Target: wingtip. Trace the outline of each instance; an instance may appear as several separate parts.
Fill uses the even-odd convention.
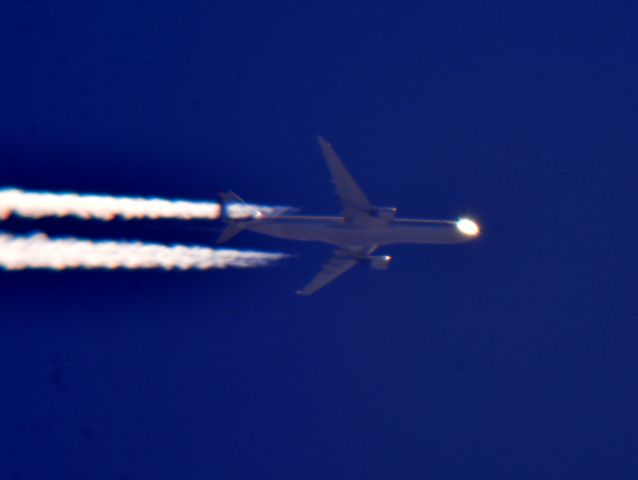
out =
[[[317,135],[317,140],[320,145],[330,145],[330,143],[321,135]]]

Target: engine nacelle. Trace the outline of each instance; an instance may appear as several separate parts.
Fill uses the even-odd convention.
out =
[[[371,269],[376,270],[383,271],[388,269],[391,260],[391,256],[384,255],[386,256],[371,256],[367,261],[368,265]]]
[[[387,221],[392,220],[396,217],[397,209],[392,207],[380,207],[374,209],[373,214],[376,217],[382,220],[386,220]]]

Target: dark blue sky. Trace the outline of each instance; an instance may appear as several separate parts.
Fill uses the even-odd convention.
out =
[[[278,267],[251,271],[0,273],[0,479],[421,478],[635,478],[638,474],[638,350],[636,184],[638,180],[638,35],[635,2],[412,2],[392,6],[386,2],[85,2],[36,0],[3,2],[0,8],[0,184],[24,188],[207,199],[227,187],[254,202],[292,204],[310,213],[333,213],[339,209],[314,137],[326,135],[375,204],[398,206],[400,215],[451,218],[468,214],[480,220],[485,234],[478,243],[449,247],[398,246],[382,250],[395,258],[386,274],[358,268],[310,299],[293,295],[329,256],[328,246],[288,243],[245,233],[233,246],[284,251],[296,256]],[[71,221],[12,221],[0,227],[14,231],[43,230],[79,236],[208,243],[218,234],[173,224],[89,224]]]

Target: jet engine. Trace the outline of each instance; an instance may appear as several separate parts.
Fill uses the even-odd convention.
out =
[[[368,265],[371,269],[376,270],[383,271],[388,269],[391,260],[391,256],[384,255],[386,256],[371,256],[367,261]]]
[[[387,221],[392,220],[396,217],[397,209],[392,207],[380,207],[373,210],[373,215],[381,220],[385,220]]]

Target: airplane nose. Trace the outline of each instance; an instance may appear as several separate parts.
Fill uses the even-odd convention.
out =
[[[470,237],[475,237],[480,233],[480,229],[477,223],[470,219],[466,218],[461,218],[456,222],[456,226],[459,231],[464,235]]]

